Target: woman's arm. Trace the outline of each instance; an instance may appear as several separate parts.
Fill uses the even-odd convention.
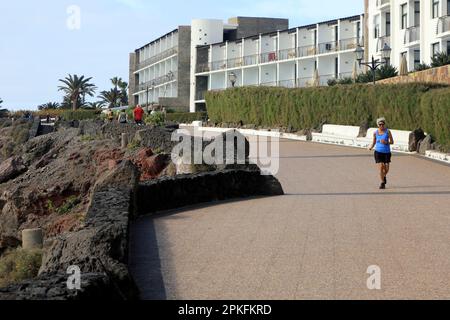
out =
[[[395,143],[393,136],[390,130],[389,132],[389,143],[390,145],[394,145]]]

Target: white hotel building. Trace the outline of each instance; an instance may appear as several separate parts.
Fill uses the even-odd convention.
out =
[[[408,70],[412,72],[419,63],[423,63],[430,64],[432,56],[439,52],[443,52],[450,53],[450,0],[365,0],[368,48],[366,59],[370,59],[372,55],[379,59],[380,51],[386,42],[392,49],[391,64],[399,69],[403,55],[405,55],[408,63]]]
[[[351,77],[355,66],[355,50],[358,44],[364,47],[364,15],[358,15],[350,17],[279,31],[256,35],[231,41],[227,41],[196,47],[196,58],[194,56],[195,74],[192,78],[191,101],[190,111],[201,110],[205,107],[204,93],[209,90],[223,90],[233,86],[229,78],[232,73],[236,78],[235,86],[266,86],[299,87],[311,86],[317,81],[322,85],[327,85],[328,80]]]

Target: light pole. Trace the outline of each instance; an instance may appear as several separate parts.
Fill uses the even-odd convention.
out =
[[[370,62],[364,62],[363,60],[364,54],[364,50],[359,44],[357,47],[355,51],[357,61],[359,62],[359,66],[364,65],[370,68],[373,74],[373,83],[375,86],[376,82],[376,70],[381,66],[385,64],[387,65],[388,62],[390,58],[392,50],[386,42],[381,52],[382,54],[382,60],[376,59],[372,55],[372,61]]]
[[[237,75],[233,72],[232,71],[229,75],[229,80],[231,83],[233,88],[234,88],[237,81]]]

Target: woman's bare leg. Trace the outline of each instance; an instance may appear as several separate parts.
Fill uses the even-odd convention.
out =
[[[384,180],[386,176],[386,173],[385,164],[380,164],[379,169],[380,167],[380,177],[383,184],[384,182]]]

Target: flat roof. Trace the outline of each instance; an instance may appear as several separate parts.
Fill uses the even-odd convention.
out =
[[[278,31],[281,32],[286,32],[286,31],[290,33],[294,32],[297,29],[314,28],[318,25],[337,23],[338,21],[355,20],[355,21],[362,16],[364,16],[364,14],[360,14],[362,15],[356,15],[343,18],[339,18],[331,20],[321,22],[313,24],[305,25],[297,27],[290,28],[288,29]],[[258,37],[259,37],[259,35],[265,36],[277,34],[277,32],[269,32],[260,34],[256,34],[248,37],[242,38],[232,41],[227,41],[229,42],[236,42],[236,43],[240,42],[244,39],[254,39]],[[222,41],[224,42],[219,42],[207,45],[196,46],[198,47],[196,48],[206,48],[211,46],[218,45],[225,43],[226,41]]]

